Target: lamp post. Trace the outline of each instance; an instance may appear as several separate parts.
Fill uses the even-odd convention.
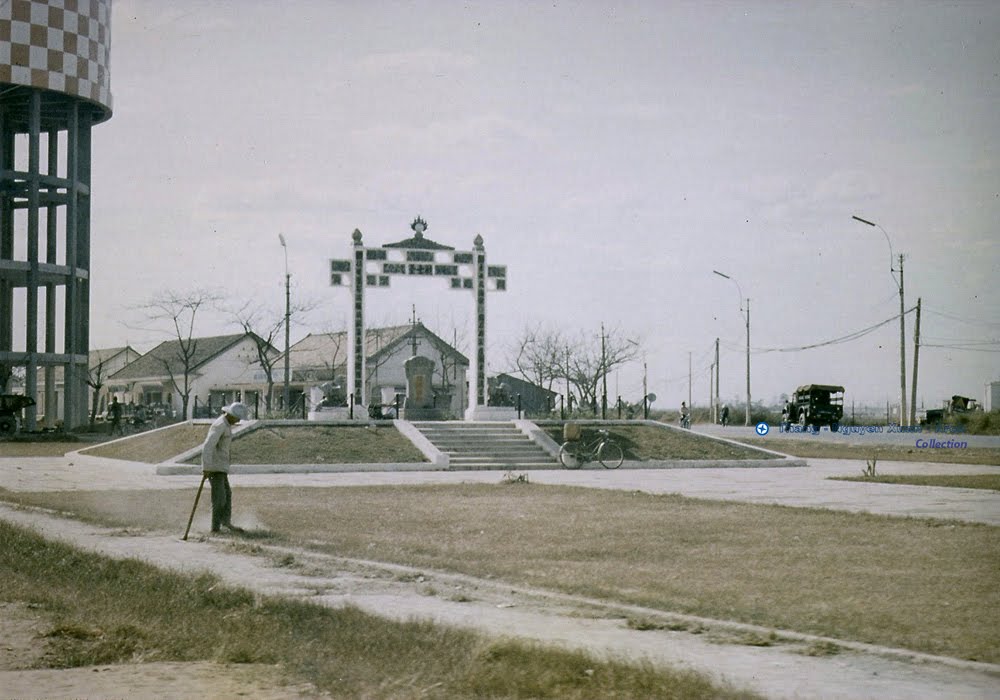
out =
[[[284,252],[285,272],[285,340],[284,363],[283,390],[283,407],[286,413],[289,411],[290,393],[290,359],[289,355],[290,343],[290,274],[288,270],[287,247],[286,241],[284,235],[279,232],[279,240]]]
[[[905,363],[905,317],[903,255],[899,254],[899,276],[898,281],[894,274],[893,262],[894,258],[891,241],[888,234],[882,226],[874,222],[867,220],[856,215],[852,215],[853,219],[868,226],[875,227],[882,231],[888,243],[890,258],[890,273],[898,288],[900,303],[900,408],[899,425],[907,424],[906,374]]]
[[[745,426],[749,426],[751,422],[750,416],[751,410],[750,358],[750,298],[746,298],[746,395]],[[742,304],[744,298],[740,286],[736,280],[721,272],[713,270],[714,274],[729,280],[736,284],[740,301],[740,306],[741,316],[743,311]]]

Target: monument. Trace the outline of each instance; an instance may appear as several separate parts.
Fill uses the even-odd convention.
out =
[[[486,372],[486,305],[487,291],[505,291],[507,279],[506,265],[488,265],[482,235],[475,236],[472,251],[459,251],[423,237],[428,224],[419,216],[410,224],[414,234],[411,238],[377,247],[364,247],[360,230],[353,231],[353,255],[347,259],[330,260],[331,286],[349,286],[353,303],[353,322],[349,328],[348,379],[348,394],[356,404],[366,405],[369,399],[365,379],[365,288],[388,289],[392,276],[434,277],[447,279],[450,289],[472,294],[474,302],[473,322],[475,349],[470,360],[469,398],[465,416],[466,420],[482,420],[501,417],[492,413],[488,406]]]

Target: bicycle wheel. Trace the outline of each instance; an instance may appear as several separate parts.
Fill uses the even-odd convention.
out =
[[[610,469],[617,469],[623,462],[623,451],[616,443],[609,441],[605,441],[600,446],[597,453],[598,459],[605,468]]]
[[[582,464],[581,460],[577,456],[575,447],[572,443],[566,442],[561,445],[559,453],[559,461],[566,469],[579,469]]]

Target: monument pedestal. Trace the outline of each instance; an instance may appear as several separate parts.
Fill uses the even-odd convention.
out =
[[[401,412],[401,418],[408,421],[441,421],[446,420],[446,413],[440,409],[434,408],[403,408]]]
[[[476,406],[466,409],[465,416],[465,420],[471,422],[494,421],[511,421],[517,419],[517,412],[514,407],[500,406]]]

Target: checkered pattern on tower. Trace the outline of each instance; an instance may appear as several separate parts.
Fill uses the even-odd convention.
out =
[[[111,0],[0,0],[0,82],[58,91],[94,102],[106,108],[105,118],[110,116],[112,101],[109,70],[110,42]]]

